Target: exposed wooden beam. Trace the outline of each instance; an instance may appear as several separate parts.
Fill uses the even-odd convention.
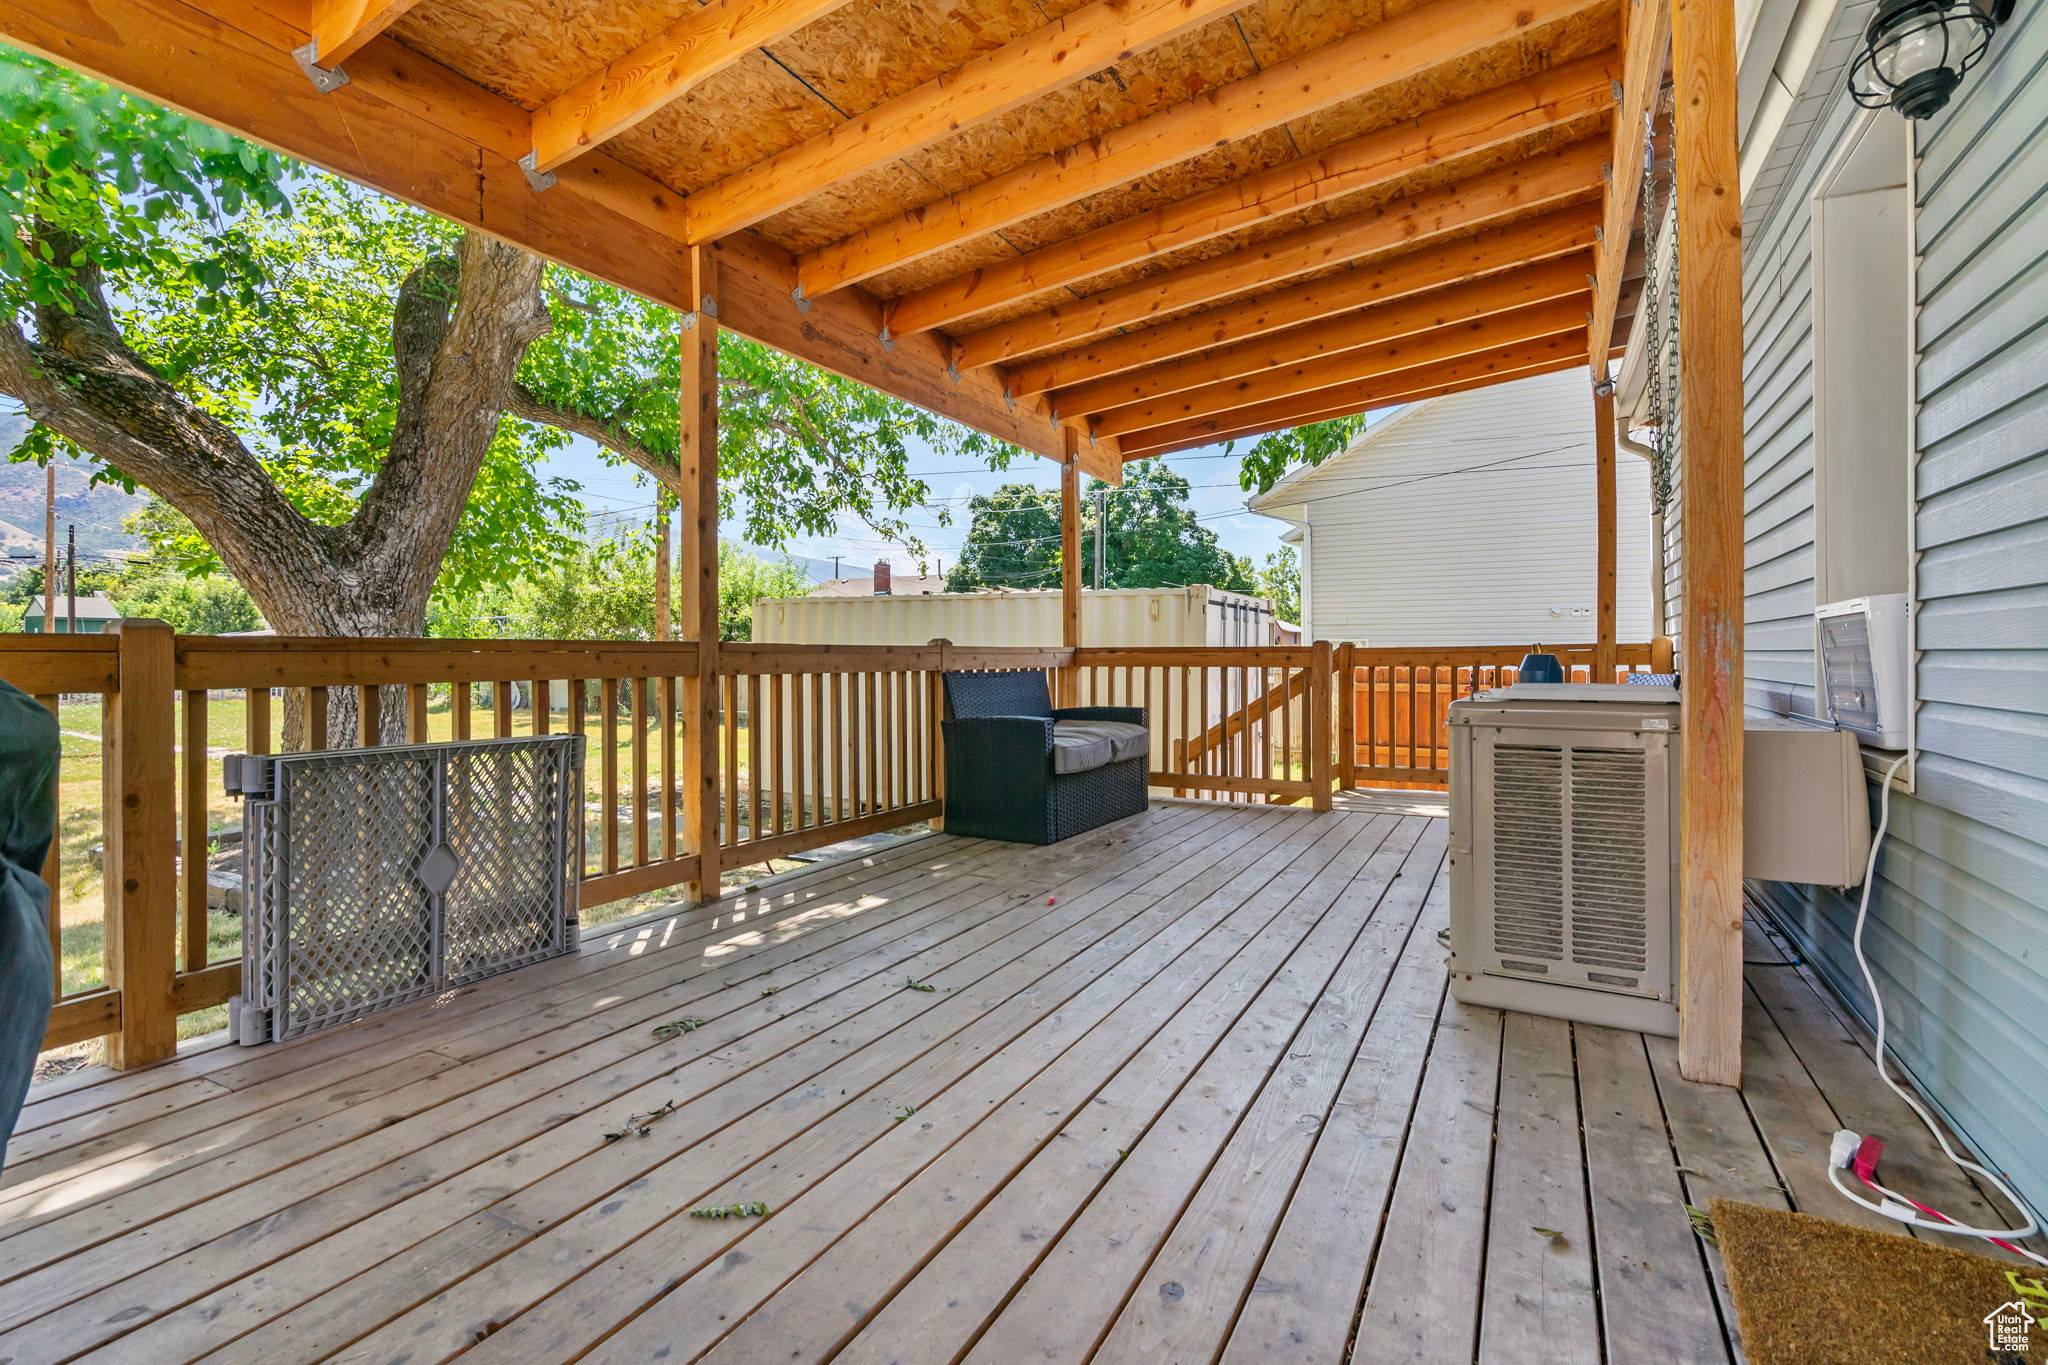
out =
[[[1447,362],[1466,355],[1570,333],[1579,339],[1571,343],[1582,355],[1587,295],[1583,288],[1578,294],[1411,335],[1390,344],[1365,347],[1295,365],[1284,366],[1152,400],[1114,409],[1090,420],[1092,429],[1113,436],[1183,420],[1197,419],[1276,397],[1306,395],[1317,391],[1363,383],[1402,371]]]
[[[1021,362],[1006,369],[1009,390],[1020,397],[1094,380],[1258,337],[1264,334],[1568,254],[1584,252],[1593,242],[1600,211],[1598,204],[1586,203],[1309,281],[1063,351]]]
[[[1625,56],[1621,101],[1612,126],[1611,172],[1605,196],[1602,238],[1596,249],[1596,288],[1590,332],[1594,364],[1605,374],[1605,352],[1611,338],[1643,185],[1645,143],[1665,70],[1670,37],[1670,13],[1664,0],[1626,0],[1623,6]]]
[[[693,5],[668,29],[536,109],[532,116],[532,147],[537,170],[549,171],[636,125],[754,50],[779,40],[842,7],[848,0],[714,0],[701,8]]]
[[[286,18],[286,0],[0,0],[0,39],[66,65],[679,310],[688,308],[683,196],[598,151],[569,165],[547,195],[533,195],[516,161],[529,149],[520,108],[385,37],[366,44],[349,64],[350,83],[325,96],[314,91],[288,55],[308,40],[302,12]],[[843,291],[801,315],[788,296],[795,280],[789,255],[747,235],[721,244],[723,325],[736,332],[1040,454],[1059,457],[1058,433],[1041,403],[1006,399],[996,374],[951,375],[948,349],[937,337],[919,336],[881,344],[881,308],[861,291]],[[206,64],[166,60],[165,53],[206,52]]]
[[[1675,117],[1675,173],[1679,294],[1679,383],[1684,395],[1681,450],[1683,764],[1678,833],[1680,849],[1679,1060],[1688,1080],[1733,1086],[1740,1082],[1742,1064],[1744,639],[1745,621],[1743,300],[1734,10],[1723,0],[1671,0]]]
[[[1479,50],[1521,37],[1528,27],[1562,20],[1609,0],[1436,0],[1320,48],[1045,157],[798,258],[799,276],[807,295],[825,293],[1080,200],[1227,143],[1244,139],[1351,99],[1469,60]],[[1217,205],[1215,214],[1239,224],[1358,188],[1452,155],[1545,125],[1543,106],[1554,103],[1582,114],[1609,104],[1615,64],[1595,58],[1607,79],[1596,84],[1583,69],[1562,80],[1547,74],[1543,84],[1566,95],[1556,100],[1516,87],[1452,106],[1485,105],[1479,114],[1435,119],[1447,130],[1443,145],[1411,121],[1264,175]],[[1218,225],[1200,235],[1231,230]]]
[[[308,13],[309,40],[313,48],[311,59],[316,66],[330,69],[351,57],[366,44],[380,35],[396,20],[412,8],[419,0],[311,0]]]
[[[1140,370],[1052,391],[1050,402],[1062,421],[1085,423],[1089,415],[1247,376],[1262,376],[1288,367],[1362,348],[1387,345],[1403,338],[1548,301],[1585,297],[1590,256],[1582,252],[1568,256],[1262,336],[1237,345],[1213,349]]]
[[[739,230],[857,176],[1015,108],[1245,6],[1251,0],[1096,0],[1088,5],[753,166],[697,191],[691,198],[692,241],[712,240]]]
[[[1363,257],[1478,228],[1503,217],[1590,194],[1597,188],[1606,147],[1601,139],[1586,139],[1436,190],[1380,205],[1363,213],[1309,227],[962,337],[955,348],[956,364],[966,370],[1077,344],[1120,327],[1144,324],[1167,315]]]
[[[1489,386],[1531,374],[1552,372],[1584,364],[1583,327],[1575,331],[1383,376],[1348,387],[1272,398],[1192,421],[1182,421],[1128,434],[1123,442],[1126,459],[1140,459],[1315,422],[1451,392]]]

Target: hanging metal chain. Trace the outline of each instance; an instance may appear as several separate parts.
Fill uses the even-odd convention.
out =
[[[1656,453],[1652,470],[1652,508],[1661,512],[1669,505],[1674,484],[1673,472],[1679,444],[1678,325],[1678,259],[1674,249],[1668,270],[1659,274],[1658,261],[1665,225],[1675,206],[1675,177],[1667,174],[1660,188],[1656,152],[1659,127],[1669,127],[1667,102],[1660,99],[1653,109],[1651,135],[1645,138],[1642,205],[1646,260],[1650,274],[1645,287],[1645,335],[1649,342],[1647,398],[1654,429],[1650,441]]]

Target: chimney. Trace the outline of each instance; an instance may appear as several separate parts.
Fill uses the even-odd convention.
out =
[[[878,560],[873,567],[872,590],[874,595],[892,595],[891,574],[891,566],[887,560]]]

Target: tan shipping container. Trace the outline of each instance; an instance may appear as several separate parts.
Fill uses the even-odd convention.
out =
[[[1058,647],[1061,642],[1061,594],[1056,590],[763,599],[754,603],[752,639],[760,643],[922,645],[941,638],[969,647]],[[1082,640],[1086,646],[1113,648],[1271,645],[1296,641],[1280,639],[1270,600],[1202,585],[1082,592]]]

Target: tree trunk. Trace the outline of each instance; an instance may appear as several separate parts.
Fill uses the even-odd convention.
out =
[[[476,478],[507,410],[516,371],[528,346],[548,329],[540,258],[472,231],[463,237],[455,257],[428,260],[402,282],[392,318],[400,404],[388,453],[352,519],[341,525],[318,524],[300,513],[234,431],[188,400],[129,347],[119,333],[97,265],[78,268],[79,292],[67,306],[37,308],[34,340],[11,318],[0,318],[0,389],[20,399],[30,417],[141,484],[188,518],[282,636],[416,637],[423,632],[430,594]],[[339,689],[331,695],[327,743],[339,748],[357,741],[354,693]],[[403,690],[389,689],[383,707],[385,741],[405,738]],[[303,745],[307,729],[304,705],[287,698],[286,746]],[[83,244],[56,229],[39,233],[55,252],[76,256]]]

